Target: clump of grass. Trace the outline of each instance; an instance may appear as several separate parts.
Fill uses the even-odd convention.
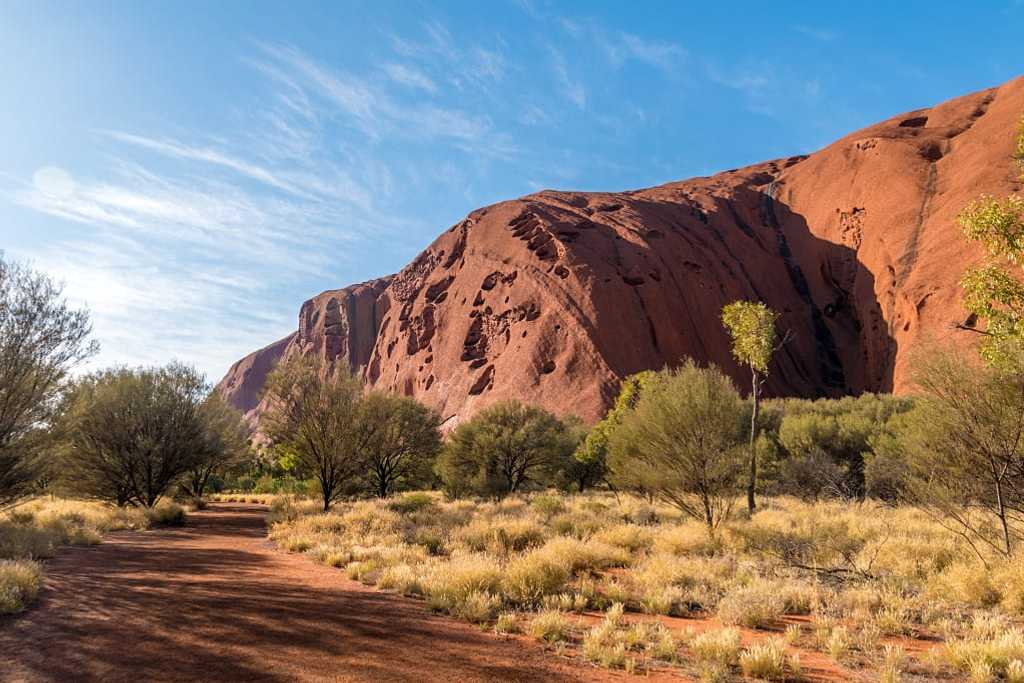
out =
[[[604,620],[585,634],[582,644],[582,650],[584,658],[606,668],[623,668],[629,671],[636,667],[638,658],[642,657],[664,661],[675,661],[680,643],[667,628],[660,624],[650,623],[624,624],[622,618],[624,610],[622,603],[616,603],[606,613]]]
[[[787,656],[785,643],[780,639],[775,638],[747,648],[739,655],[739,665],[745,676],[756,679],[773,681],[784,680],[792,668],[789,663],[791,659]]]
[[[518,615],[514,612],[502,612],[496,619],[494,628],[497,633],[502,634],[520,633],[522,629]]]
[[[654,552],[679,556],[686,555],[692,555],[711,556],[720,551],[722,547],[720,541],[709,533],[706,526],[697,522],[689,521],[678,524],[661,526],[654,533],[653,546]]]
[[[42,582],[42,569],[38,562],[27,560],[0,560],[0,614],[10,614],[20,612],[35,600],[41,588]]]
[[[488,552],[495,555],[504,556],[541,544],[545,536],[544,527],[530,519],[492,518],[474,520],[454,534],[454,539],[476,552]]]
[[[546,519],[550,519],[556,515],[563,513],[567,508],[561,497],[554,495],[546,494],[535,497],[531,504],[533,510]]]
[[[635,524],[620,524],[600,530],[593,536],[593,540],[613,547],[621,548],[631,553],[637,553],[651,547],[654,541],[654,534],[649,527],[640,526]]]
[[[533,551],[510,562],[505,571],[502,583],[502,589],[509,599],[518,604],[525,605],[537,604],[546,596],[562,592],[570,576],[569,569],[561,562],[547,553]]]
[[[47,498],[32,501],[10,512],[6,516],[0,515],[0,559],[44,559],[53,556],[61,545],[94,545],[100,542],[103,533],[114,530],[145,528],[149,523],[142,510],[135,508],[118,508],[98,502],[54,499]]]
[[[572,625],[568,618],[563,613],[556,610],[547,610],[537,614],[528,624],[525,633],[536,640],[552,643],[567,640],[571,633]]]
[[[945,651],[947,660],[956,670],[970,674],[973,678],[976,672],[986,672],[991,677],[1005,677],[1013,660],[1024,661],[1024,633],[1016,628],[1012,628],[993,636],[971,636],[946,642]]]
[[[146,516],[151,525],[160,526],[181,526],[185,524],[187,514],[184,508],[176,503],[170,502],[164,502],[146,510]]]
[[[395,512],[406,515],[423,511],[434,506],[434,497],[425,492],[412,492],[394,500],[389,503],[389,508]]]
[[[410,565],[402,564],[383,569],[377,579],[377,586],[386,590],[394,590],[406,596],[416,596],[425,594],[422,578]]]
[[[700,664],[713,666],[727,667],[738,665],[741,646],[741,634],[738,628],[731,627],[706,631],[694,637],[689,643],[689,647]]]
[[[431,606],[443,610],[448,610],[463,602],[473,593],[483,593],[498,594],[502,580],[502,568],[498,563],[484,555],[466,555],[433,567],[422,580],[422,588]]]
[[[478,624],[489,623],[494,619],[502,604],[501,597],[485,591],[473,591],[455,604],[450,610],[452,614],[471,623]]]
[[[829,630],[825,644],[828,653],[835,661],[842,661],[846,658],[850,651],[852,644],[848,631],[845,626],[836,626]]]
[[[762,582],[738,588],[726,594],[719,603],[717,615],[724,624],[743,626],[749,628],[764,628],[776,622],[783,612],[784,604],[782,597],[772,584]]]
[[[879,679],[880,683],[900,683],[902,676],[903,651],[901,647],[892,645],[886,645],[884,649],[884,659],[879,671]]]

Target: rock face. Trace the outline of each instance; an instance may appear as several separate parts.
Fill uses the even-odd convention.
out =
[[[718,318],[723,304],[738,299],[762,300],[781,313],[779,328],[792,336],[773,362],[766,392],[772,395],[830,396],[867,391],[906,391],[909,387],[908,352],[927,338],[951,338],[956,343],[971,343],[950,325],[965,319],[957,280],[981,255],[962,239],[954,216],[981,192],[1000,195],[1021,189],[1010,166],[1015,127],[1024,108],[1024,78],[1001,86],[902,115],[850,135],[807,157],[793,157],[643,190],[615,193],[543,192],[476,210],[441,236],[397,275],[322,294],[301,306],[299,332],[236,363],[220,386],[239,408],[252,411],[255,392],[270,365],[284,353],[316,353],[360,369],[369,386],[415,396],[438,410],[449,426],[500,399],[515,398],[590,420],[600,417],[615,396],[620,378],[637,371],[677,364],[685,356],[717,364],[745,388],[750,378],[731,358],[729,340]]]

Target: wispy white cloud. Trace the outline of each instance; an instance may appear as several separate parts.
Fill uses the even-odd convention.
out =
[[[587,104],[587,93],[583,82],[570,75],[568,65],[564,54],[554,47],[550,48],[552,56],[552,68],[557,84],[562,90],[563,95],[580,109],[585,109]]]
[[[839,33],[830,29],[800,24],[793,26],[793,30],[808,37],[821,42],[831,42],[835,40],[839,37]]]
[[[434,94],[438,92],[438,88],[434,81],[421,71],[412,66],[396,63],[388,63],[382,67],[385,73],[395,82],[402,85],[423,90],[429,93]]]
[[[597,46],[613,66],[618,67],[630,61],[642,63],[670,72],[681,68],[688,57],[688,50],[675,43],[641,37],[632,33],[608,29],[593,20],[579,20],[563,17],[558,21],[562,28],[574,39],[584,41]]]
[[[747,110],[763,115],[774,117],[784,116],[792,112],[793,103],[799,102],[805,105],[817,101],[821,95],[822,87],[820,80],[816,78],[809,78],[790,69],[782,68],[768,62],[756,63],[744,63],[724,67],[712,62],[705,62],[705,73],[708,80],[715,84],[737,91],[745,98]]]
[[[303,195],[304,191],[294,185],[283,180],[270,171],[262,167],[227,155],[214,149],[189,146],[170,140],[158,140],[128,133],[116,131],[101,131],[111,138],[151,150],[171,157],[208,163],[224,167],[256,181],[264,183],[293,194]]]

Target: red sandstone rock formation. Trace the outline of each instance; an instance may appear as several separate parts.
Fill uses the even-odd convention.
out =
[[[748,375],[733,362],[719,316],[723,304],[741,298],[761,300],[782,313],[779,325],[793,336],[774,361],[767,387],[769,394],[811,396],[909,389],[907,352],[926,337],[968,341],[950,325],[964,320],[958,281],[965,267],[981,256],[962,239],[954,216],[981,192],[1001,195],[1021,189],[1010,164],[1015,127],[1024,109],[1024,78],[1001,86],[902,115],[850,135],[809,156],[788,158],[644,190],[615,193],[542,192],[477,210],[442,235],[396,276],[322,294],[302,305],[299,333],[238,362],[220,385],[237,406],[252,411],[255,393],[272,361],[283,353],[317,353],[361,369],[368,385],[419,397],[452,423],[497,400],[510,397],[540,404],[560,414],[574,413],[591,420],[603,415],[625,374],[675,364],[685,355],[717,364],[745,388]]]

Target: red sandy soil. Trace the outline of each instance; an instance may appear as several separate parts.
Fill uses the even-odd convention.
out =
[[[623,680],[628,677],[559,657],[523,639],[504,639],[452,619],[430,613],[423,604],[349,582],[338,570],[315,564],[304,557],[277,552],[265,539],[264,506],[220,503],[191,516],[186,528],[110,534],[99,547],[66,549],[46,565],[46,588],[39,602],[22,616],[0,618],[0,681],[582,681]]]

